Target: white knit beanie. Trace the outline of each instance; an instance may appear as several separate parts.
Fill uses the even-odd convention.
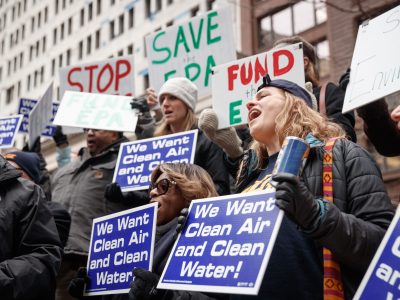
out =
[[[196,85],[194,84],[188,79],[184,77],[179,77],[170,79],[164,83],[160,89],[158,96],[158,100],[161,106],[161,96],[164,94],[170,94],[176,97],[182,101],[194,112],[196,106],[198,91]]]

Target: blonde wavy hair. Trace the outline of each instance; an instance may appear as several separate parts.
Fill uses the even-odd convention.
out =
[[[197,122],[198,120],[196,116],[192,110],[188,108],[188,109],[187,113],[183,122],[185,124],[184,131],[187,131],[197,127]],[[154,136],[161,136],[171,134],[176,132],[172,132],[170,125],[166,122],[165,118],[164,117],[160,125],[158,125],[155,131]]]
[[[282,91],[285,98],[285,103],[283,109],[276,117],[275,122],[276,124],[275,131],[278,137],[280,145],[282,145],[284,140],[288,136],[295,136],[303,139],[310,133],[322,142],[326,142],[333,137],[345,137],[346,135],[341,126],[329,120],[318,112],[309,107],[302,99],[293,95],[286,91]],[[262,168],[265,160],[268,156],[266,145],[254,140],[250,148],[255,150],[257,159],[256,165],[256,169]],[[240,175],[242,167],[242,165],[239,172]]]
[[[184,199],[187,207],[193,199],[198,199],[218,196],[218,195],[211,177],[204,169],[197,165],[184,163],[164,163],[157,166],[153,171],[151,175],[151,182],[153,183],[164,173],[172,180],[176,182],[176,186],[180,191]]]

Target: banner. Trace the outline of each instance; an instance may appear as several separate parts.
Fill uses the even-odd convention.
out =
[[[22,120],[23,115],[14,115],[16,116],[4,117],[0,118],[0,149],[5,148],[9,148],[13,146],[16,136]]]
[[[185,23],[170,27],[165,30],[158,31],[153,34],[146,37],[146,46],[149,64],[149,72],[150,86],[158,91],[164,82],[170,78],[177,77],[186,77],[197,85],[199,92],[199,98],[211,95],[211,87],[210,76],[212,71],[212,67],[236,59],[236,49],[233,36],[233,30],[232,17],[229,8],[225,8],[220,10],[210,11],[204,15],[193,18]]]
[[[134,75],[133,60],[134,60],[133,56],[119,57],[91,63],[63,68],[60,71],[60,99],[64,96],[65,91],[71,91],[106,94],[131,96],[134,95],[134,88],[135,80]]]
[[[363,23],[359,28],[352,60],[351,65],[351,74],[349,83],[346,92],[343,108],[343,113],[347,112],[398,91],[400,90],[400,57],[398,51],[400,47],[400,6],[398,6],[373,19]]]
[[[353,299],[370,300],[380,299],[395,300],[400,299],[400,207],[399,205],[397,212],[376,253]]]
[[[87,267],[90,283],[86,285],[84,295],[96,295],[128,293],[129,289],[129,285],[133,278],[132,270],[135,268],[144,268],[148,270],[152,269],[153,254],[157,212],[157,203],[150,204],[94,219],[93,222],[88,261]]]
[[[214,110],[218,116],[218,121],[219,129],[247,123],[247,112],[246,104],[255,96],[258,86],[262,84],[262,79],[264,75],[268,73],[272,79],[285,79],[294,82],[303,87],[305,84],[304,65],[302,43],[298,43],[245,58],[214,67],[212,78],[212,105]]]
[[[29,148],[33,148],[32,147],[38,137],[40,137],[42,132],[43,132],[48,124],[48,121],[51,119],[53,111],[52,110],[53,86],[53,82],[52,82],[42,97],[38,101],[38,102],[29,114],[28,132],[29,136]]]
[[[275,191],[265,191],[256,193],[240,194],[192,201],[189,211],[188,219],[184,229],[176,242],[165,267],[157,288],[206,292],[257,295],[268,263],[284,213],[275,206]]]
[[[119,155],[117,160],[117,164],[114,173],[113,182],[117,182],[120,186],[122,191],[129,191],[147,189],[151,182],[150,177],[152,170],[161,163],[165,163],[169,162],[174,163],[178,162],[189,163],[193,163],[195,153],[198,130],[194,130],[153,138],[124,143],[120,145]]]
[[[33,108],[34,108],[38,101],[33,99],[21,98],[20,99],[18,110],[18,114],[24,115],[23,116],[23,117],[21,125],[19,129],[19,132],[28,133],[29,119],[29,114]],[[43,136],[51,137],[55,134],[56,126],[51,125],[58,109],[59,103],[53,102],[52,105],[52,116],[49,121],[48,124],[45,129],[41,134]]]
[[[130,131],[134,133],[138,117],[136,112],[132,110],[130,104],[132,97],[101,94],[96,94],[67,91],[65,93],[53,122],[56,125],[107,130],[116,131]]]

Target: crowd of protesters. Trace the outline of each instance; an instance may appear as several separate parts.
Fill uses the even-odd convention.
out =
[[[84,284],[89,280],[86,270],[93,219],[152,202],[158,202],[157,226],[153,272],[135,268],[129,294],[90,297],[94,299],[286,299],[321,299],[325,293],[336,293],[340,299],[352,299],[394,215],[394,208],[386,191],[380,170],[369,153],[356,143],[354,113],[341,113],[350,71],[346,72],[338,83],[319,83],[318,58],[312,45],[299,37],[281,39],[274,44],[276,48],[303,41],[306,89],[286,80],[279,79],[273,80],[266,74],[254,98],[248,102],[248,127],[218,129],[218,119],[213,109],[205,109],[196,117],[197,88],[190,80],[181,77],[170,79],[157,91],[149,88],[146,95],[147,104],[153,114],[145,114],[148,121],[140,131],[142,137],[160,136],[198,129],[194,164],[171,163],[161,164],[153,170],[149,191],[122,192],[120,186],[112,181],[120,144],[129,140],[120,132],[85,128],[86,145],[73,160],[66,135],[58,128],[54,137],[57,147],[59,169],[50,178],[40,150],[40,140],[30,149],[10,152],[0,157],[0,268],[0,297],[6,299],[83,299]],[[276,205],[286,213],[258,295],[253,296],[158,290],[156,286],[176,237],[176,228],[182,229],[183,223],[178,225],[178,215],[195,199],[261,190],[270,187],[276,188]],[[382,99],[357,109],[357,114],[364,120],[364,130],[380,154],[387,156],[398,156],[400,152],[400,106],[389,112],[387,103]],[[278,154],[287,135],[305,139],[311,150],[300,176],[284,173],[272,174]],[[331,152],[333,199],[327,199],[324,190],[323,167],[328,145]],[[340,269],[340,276],[329,278],[335,283],[333,287],[326,285],[325,260]]]

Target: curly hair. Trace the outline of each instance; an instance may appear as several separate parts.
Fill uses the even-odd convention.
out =
[[[318,112],[310,108],[302,99],[291,94],[285,91],[281,91],[284,93],[285,103],[281,112],[276,116],[275,123],[276,124],[275,131],[279,139],[280,146],[282,145],[284,140],[287,136],[295,136],[303,139],[310,133],[315,137],[323,142],[327,142],[331,137],[345,137],[345,131],[337,124],[329,120]],[[251,147],[255,151],[257,159],[256,167],[257,169],[261,168],[265,160],[268,156],[267,150],[264,144],[254,140]]]
[[[193,164],[181,163],[164,163],[157,166],[153,171],[151,175],[151,182],[154,183],[158,179],[160,175],[164,173],[172,180],[176,182],[176,186],[180,191],[188,207],[192,199],[198,199],[218,196],[218,195],[213,182],[209,174],[201,167]]]
[[[183,122],[185,124],[184,131],[187,131],[197,127],[197,120],[198,120],[194,112],[189,109],[188,109],[187,113]],[[158,125],[155,131],[154,136],[161,136],[171,134],[173,133],[169,124],[168,125],[164,117],[160,125]]]

